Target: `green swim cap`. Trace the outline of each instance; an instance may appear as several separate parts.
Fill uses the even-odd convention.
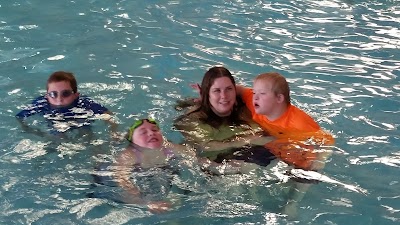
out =
[[[146,121],[152,124],[155,124],[158,128],[159,126],[155,119],[149,118],[144,118],[146,119],[141,119],[135,120],[131,127],[129,127],[128,134],[128,138],[127,136],[128,141],[132,142],[133,140],[132,141],[132,136],[134,132],[134,130],[140,126],[145,122],[143,121]]]

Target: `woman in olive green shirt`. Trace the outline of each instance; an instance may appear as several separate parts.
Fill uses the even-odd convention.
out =
[[[268,165],[271,160],[275,158],[263,145],[272,139],[264,134],[258,124],[252,121],[250,113],[246,107],[236,95],[236,90],[235,81],[230,71],[223,67],[212,67],[204,75],[201,86],[199,88],[201,99],[188,109],[185,114],[176,119],[175,126],[184,136],[186,143],[193,145],[198,151],[199,154],[219,163],[234,160],[235,162],[240,161],[249,162],[264,166]]]

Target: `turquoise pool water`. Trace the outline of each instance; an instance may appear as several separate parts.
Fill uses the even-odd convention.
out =
[[[400,109],[400,6],[398,1],[286,1],[158,1],[96,1],[2,0],[0,4],[0,101],[2,105],[0,112],[0,224],[275,224],[398,224],[400,220],[400,185],[399,181],[400,151],[399,115]],[[126,145],[109,139],[107,126],[99,120],[93,125],[94,139],[78,137],[74,140],[62,141],[49,137],[39,137],[22,132],[14,116],[26,104],[45,91],[45,80],[55,70],[66,70],[74,72],[79,82],[79,91],[106,105],[118,118],[120,132],[124,131],[133,117],[151,115],[162,121],[162,129],[169,139],[176,142],[183,138],[172,127],[172,121],[180,114],[173,107],[177,99],[196,95],[188,84],[200,81],[205,71],[213,65],[223,65],[233,72],[239,83],[250,85],[257,74],[269,71],[279,71],[290,81],[293,103],[309,113],[336,138],[336,148],[322,174],[348,185],[366,190],[366,194],[359,193],[344,185],[322,182],[312,186],[301,203],[296,221],[289,221],[280,214],[279,207],[284,201],[282,191],[284,183],[267,180],[269,175],[258,175],[256,183],[253,177],[241,176],[207,179],[193,169],[182,169],[184,174],[180,181],[193,189],[193,195],[178,195],[173,198],[181,203],[171,212],[153,215],[143,208],[85,196],[91,189],[93,168],[98,162],[107,161]],[[31,122],[40,126],[40,118],[34,118]]]

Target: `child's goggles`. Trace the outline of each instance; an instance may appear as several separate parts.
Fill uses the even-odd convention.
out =
[[[149,118],[145,118],[147,119],[139,119],[135,121],[134,121],[133,125],[129,128],[129,132],[128,137],[127,136],[128,141],[132,142],[132,137],[134,130],[140,126],[145,122],[143,121],[146,121],[152,124],[155,124],[158,128],[158,124],[155,119]]]
[[[72,90],[64,90],[60,92],[54,91],[48,92],[46,95],[54,99],[56,99],[59,95],[63,98],[65,98],[70,97],[73,93],[74,95],[74,91]]]

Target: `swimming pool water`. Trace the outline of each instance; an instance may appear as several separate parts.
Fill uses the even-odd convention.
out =
[[[0,103],[0,184],[0,224],[350,224],[398,224],[400,220],[400,185],[399,181],[400,153],[399,113],[400,99],[400,6],[398,1],[351,1],[347,0],[319,1],[282,0],[278,1],[143,1],[84,1],[15,0],[0,2]],[[252,176],[215,177],[210,180],[194,169],[182,169],[185,176],[179,181],[193,188],[193,195],[175,195],[179,206],[167,213],[152,215],[144,208],[85,196],[91,190],[93,182],[91,174],[95,165],[109,160],[126,145],[109,138],[107,125],[98,120],[92,127],[95,136],[91,139],[77,136],[74,140],[58,140],[53,137],[40,137],[22,132],[14,115],[35,97],[45,92],[45,83],[48,76],[57,69],[75,72],[81,93],[88,95],[114,112],[119,124],[119,131],[124,132],[133,118],[151,115],[161,121],[163,131],[170,140],[178,142],[183,139],[172,127],[172,121],[180,114],[173,108],[177,99],[195,95],[189,84],[201,81],[204,72],[213,65],[224,65],[235,75],[238,83],[250,86],[254,77],[261,72],[277,71],[283,74],[290,82],[293,103],[309,113],[327,130],[335,136],[336,144],[333,154],[322,173],[326,176],[346,184],[366,190],[366,195],[337,184],[322,182],[312,186],[300,204],[296,220],[288,220],[279,212],[279,206],[284,203],[284,182],[276,182],[266,170]],[[41,126],[40,117],[34,117],[31,122]]]

